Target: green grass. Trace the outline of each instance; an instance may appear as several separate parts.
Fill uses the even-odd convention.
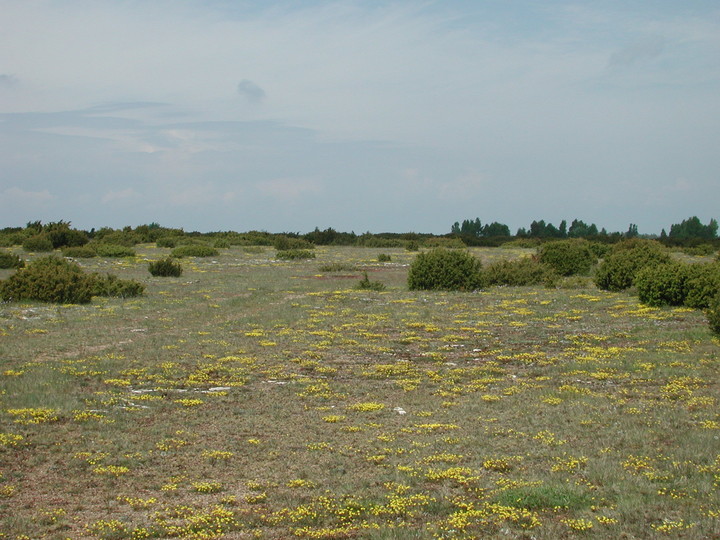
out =
[[[132,259],[83,259],[82,268],[143,281],[147,295],[129,300],[96,298],[88,305],[1,304],[0,314],[0,538],[253,538],[356,538],[659,537],[707,538],[720,535],[720,430],[717,339],[712,337],[701,311],[643,306],[628,294],[597,291],[587,279],[559,289],[502,287],[474,293],[407,291],[407,270],[416,253],[395,249],[317,247],[315,260],[275,261],[274,252],[235,246],[210,259],[187,259],[180,278],[155,278],[147,270],[148,262],[168,256],[170,249],[143,245]],[[484,262],[523,256],[532,249],[471,249]],[[387,287],[382,292],[355,288],[363,270]],[[358,269],[352,276],[318,268]],[[391,254],[391,263],[378,264],[378,253]]]

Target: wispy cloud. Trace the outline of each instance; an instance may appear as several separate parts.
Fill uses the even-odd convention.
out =
[[[248,101],[252,103],[260,103],[266,96],[266,92],[259,86],[250,80],[244,79],[238,84],[237,89],[238,93]]]

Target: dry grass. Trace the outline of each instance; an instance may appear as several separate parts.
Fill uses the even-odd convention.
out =
[[[181,278],[152,278],[146,262],[166,256],[169,250],[143,246],[134,260],[82,260],[83,266],[147,282],[147,296],[134,300],[96,299],[90,306],[6,305],[0,306],[0,467],[0,538],[315,538],[638,537],[717,537],[720,533],[720,418],[718,414],[718,347],[699,312],[643,307],[632,296],[581,289],[501,288],[475,293],[410,293],[404,283],[413,253],[384,249],[319,248],[313,261],[277,262],[272,251],[223,250],[217,258],[184,260]],[[524,250],[479,249],[474,252],[485,261],[521,256]],[[354,289],[363,272],[388,286],[382,293]],[[335,263],[358,271],[321,272],[319,267]],[[379,252],[391,254],[392,263],[377,263]]]

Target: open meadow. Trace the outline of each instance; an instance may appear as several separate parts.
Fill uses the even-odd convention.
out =
[[[647,307],[630,294],[598,291],[589,279],[573,279],[571,288],[494,287],[474,292],[409,291],[407,269],[416,254],[399,248],[317,247],[315,260],[279,261],[273,248],[232,246],[216,257],[183,259],[181,277],[152,277],[147,263],[167,256],[171,250],[144,243],[132,259],[80,259],[83,268],[144,282],[145,296],[130,299],[98,298],[85,305],[55,305],[29,302],[0,304],[0,539],[275,538],[707,538],[720,538],[720,345],[699,309]],[[484,263],[533,253],[522,248],[471,248]],[[387,287],[381,291],[357,289],[364,272]],[[380,254],[390,255],[390,262],[377,262]],[[13,272],[0,269],[0,280]]]

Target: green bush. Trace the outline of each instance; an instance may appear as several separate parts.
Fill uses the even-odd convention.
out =
[[[587,274],[597,261],[597,257],[593,252],[588,241],[584,239],[571,239],[544,243],[538,250],[538,255],[540,262],[547,264],[555,269],[556,272],[562,276],[567,276],[577,274]]]
[[[384,284],[378,281],[371,281],[368,277],[367,272],[363,272],[364,278],[358,283],[357,288],[363,290],[368,290],[381,291],[386,288]]]
[[[25,266],[25,261],[18,256],[10,253],[0,252],[0,269],[21,268]]]
[[[94,234],[94,239],[99,243],[117,245],[128,247],[131,247],[142,242],[142,237],[127,226],[124,230],[114,230],[110,228],[102,228]]]
[[[379,262],[389,262],[391,261],[391,257],[390,255],[381,253],[382,254],[378,254],[378,258],[377,258]]]
[[[60,303],[75,303],[80,304],[90,302],[93,292],[93,280],[88,277],[77,264],[55,256],[48,256],[37,259],[18,271],[7,279],[0,283],[0,297],[6,301],[34,300],[43,302]]]
[[[707,309],[711,301],[720,291],[720,265],[717,261],[713,263],[701,263],[688,265],[687,295],[684,303],[689,307],[697,309]]]
[[[708,310],[707,308],[706,314],[710,328],[715,334],[720,334],[720,292],[713,297],[713,299],[709,303]]]
[[[317,258],[316,257],[315,253],[309,250],[292,249],[288,250],[281,250],[276,253],[276,259],[288,260],[309,259]]]
[[[180,263],[175,261],[170,257],[149,263],[148,268],[151,275],[158,277],[178,277],[182,275],[183,269]]]
[[[406,242],[405,247],[406,250],[412,252],[419,251],[419,245],[417,241],[415,240],[410,240]]]
[[[597,242],[590,242],[589,246],[594,255],[598,258],[604,258],[612,249],[612,245],[607,243]]]
[[[490,286],[524,286],[537,285],[554,286],[558,282],[559,276],[552,267],[541,262],[537,259],[533,257],[523,257],[519,259],[498,261],[486,267],[483,272],[486,283]]]
[[[160,248],[175,248],[177,244],[177,237],[169,237],[161,237],[156,240],[156,246]]]
[[[89,240],[85,232],[69,228],[69,223],[61,222],[45,225],[43,234],[47,234],[55,249],[65,247],[78,247],[87,244]]]
[[[230,242],[226,239],[222,238],[219,238],[214,241],[213,246],[218,249],[229,249],[231,246]]]
[[[134,249],[123,245],[115,244],[98,243],[92,245],[98,256],[111,258],[134,257],[135,253]]]
[[[675,305],[681,305],[685,303],[688,290],[687,282],[689,277],[688,264],[676,261],[645,266],[638,271],[634,279],[640,301],[650,306]]]
[[[692,256],[712,256],[718,249],[712,244],[705,243],[694,246],[685,247],[681,250],[685,253]]]
[[[45,234],[38,234],[33,236],[32,236],[23,241],[22,246],[25,251],[32,252],[48,252],[53,251],[53,244],[49,237]]]
[[[171,256],[176,258],[189,257],[210,257],[219,255],[219,251],[213,247],[201,244],[188,244],[190,245],[185,245],[174,248],[171,252]]]
[[[144,295],[145,286],[139,282],[132,280],[126,280],[120,279],[116,276],[110,274],[102,275],[97,273],[93,273],[88,276],[92,284],[92,296],[98,296],[126,298],[140,296]]]
[[[415,258],[410,267],[408,275],[408,285],[411,290],[421,289],[426,290],[475,290],[484,286],[484,282],[481,262],[466,251],[440,248],[418,254]]]
[[[614,246],[610,252],[597,269],[595,276],[595,283],[599,288],[612,291],[620,291],[633,286],[637,272],[646,266],[670,262],[670,256],[665,248],[658,242],[650,240],[633,239],[620,242]]]
[[[89,246],[77,246],[73,247],[66,247],[62,249],[62,253],[64,257],[79,258],[92,258],[97,256],[96,250]]]
[[[314,249],[314,244],[302,238],[290,237],[283,235],[277,235],[273,241],[273,246],[277,251],[298,250],[307,250]]]

